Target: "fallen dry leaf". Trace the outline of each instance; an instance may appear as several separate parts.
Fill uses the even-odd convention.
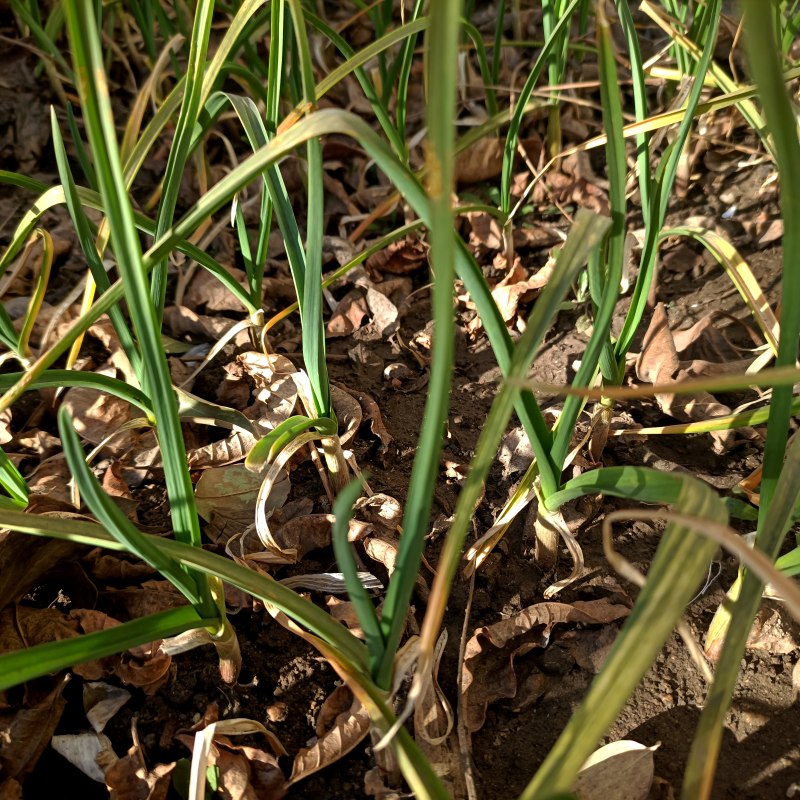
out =
[[[353,605],[350,601],[342,600],[334,596],[329,596],[326,600],[329,612],[332,618],[339,622],[343,623],[353,635],[363,640],[365,636],[361,627],[361,623]]]
[[[399,312],[397,308],[387,296],[371,287],[366,292],[366,301],[371,317],[370,321],[365,325],[359,327],[353,331],[353,338],[359,341],[368,342],[378,341],[387,338],[399,329]]]
[[[649,796],[654,776],[654,766],[653,753],[660,746],[647,747],[634,741],[622,740],[605,745],[593,753],[582,768],[571,788],[579,800],[646,800]]]
[[[356,287],[346,294],[339,302],[333,312],[331,317],[326,326],[326,335],[331,338],[347,336],[361,327],[362,323],[370,315],[364,291]]]
[[[470,227],[468,243],[474,254],[479,257],[490,251],[498,251],[504,247],[502,231],[496,216],[480,211],[472,211],[465,214],[465,218]]]
[[[38,609],[26,606],[7,607],[0,614],[0,652],[8,652],[19,650],[48,642],[72,638],[78,634],[78,622],[70,619],[55,608]]]
[[[12,778],[6,778],[0,785],[0,800],[23,800],[22,786],[19,782]]]
[[[215,541],[226,541],[230,536],[241,532],[254,522],[256,501],[263,477],[253,473],[242,464],[233,464],[227,466],[205,470],[196,484],[195,495],[198,513],[213,527]],[[274,484],[267,511],[280,507],[288,497],[291,486],[288,477],[284,471],[283,479]]]
[[[98,445],[135,417],[142,416],[138,409],[133,409],[127,402],[109,394],[85,387],[75,387],[68,390],[64,399],[64,404],[79,435],[94,445]],[[113,455],[120,455],[134,447],[148,449],[155,447],[156,443],[154,435],[149,429],[142,431],[127,431],[116,435],[104,446],[103,450]]]
[[[476,141],[464,150],[457,154],[454,165],[455,179],[458,184],[471,184],[489,180],[498,176],[502,169],[505,140],[494,136],[487,136]]]
[[[748,649],[765,651],[777,655],[784,655],[792,653],[800,647],[800,627],[782,604],[774,601],[765,601],[755,619],[747,643]]]
[[[516,315],[520,302],[532,299],[535,293],[545,286],[553,269],[555,262],[551,260],[531,277],[521,265],[521,260],[517,256],[512,267],[501,281],[492,290],[492,295],[504,320],[508,322],[512,321]]]
[[[85,548],[72,542],[40,538],[9,530],[5,535],[0,534],[0,574],[3,578],[0,582],[0,609],[19,599],[38,581],[57,565],[70,562]]]
[[[711,362],[697,360],[686,363],[679,359],[679,349],[684,350],[698,339],[707,326],[698,324],[687,331],[672,335],[664,304],[659,303],[655,309],[643,341],[642,351],[636,360],[636,374],[639,379],[656,385],[721,372],[730,368],[739,369],[741,365],[726,363],[715,370]],[[677,395],[670,393],[661,393],[654,395],[662,411],[679,420],[702,420],[731,414],[729,407],[717,402],[713,396],[706,392],[697,392],[691,395]],[[719,453],[723,452],[732,444],[735,434],[732,430],[711,432],[715,451]]]
[[[551,169],[546,172],[545,179],[549,193],[545,189],[544,182],[538,183],[532,194],[534,203],[538,204],[550,201],[552,197],[559,203],[573,203],[605,216],[609,216],[609,204],[607,194],[594,183],[576,174],[568,174],[557,169]]]
[[[353,697],[351,704],[334,718],[330,728],[311,745],[300,750],[295,757],[291,775],[288,785],[290,786],[337,761],[360,743],[368,734],[370,727],[370,719],[366,709]],[[337,702],[342,700],[338,697]]]
[[[204,308],[209,313],[227,311],[240,313],[242,309],[241,304],[231,292],[215,277],[205,269],[197,269],[194,274],[183,299],[185,306],[195,311],[200,308]],[[227,264],[225,270],[247,291],[248,288],[246,273],[242,270]]]
[[[358,401],[347,392],[332,384],[331,389],[331,399],[340,429],[339,437],[342,447],[346,447],[354,440],[363,419],[362,409]]]
[[[514,658],[536,648],[546,648],[555,626],[563,624],[585,624],[604,625],[627,616],[630,610],[627,606],[612,604],[605,599],[571,604],[548,602],[535,604],[512,616],[490,626],[478,628],[466,645],[463,690],[466,728],[473,733],[483,726],[488,705],[499,698],[513,698],[518,690],[514,666]]]
[[[428,247],[418,239],[409,237],[393,243],[383,250],[370,256],[366,261],[365,267],[371,274],[385,272],[402,275],[409,273],[427,265]]]
[[[93,661],[81,663],[73,667],[73,672],[88,680],[95,681],[113,674],[125,683],[141,689],[148,695],[153,695],[169,680],[172,661],[168,655],[159,651],[160,641],[135,647],[127,651]],[[84,634],[116,627],[121,623],[102,612],[91,609],[73,609],[69,614],[70,619],[78,621]]]
[[[35,766],[42,753],[47,746],[61,718],[65,705],[62,695],[69,678],[65,677],[49,682],[37,682],[36,687],[26,686],[25,694],[20,707],[13,707],[0,712],[0,767],[6,777],[23,779]],[[0,648],[1,652],[6,652],[4,648]]]
[[[359,519],[364,521],[373,527],[378,533],[389,536],[397,535],[402,518],[402,507],[396,499],[384,493],[374,493],[372,496],[359,498],[354,505],[354,515]]]
[[[607,626],[596,630],[588,629],[569,631],[559,637],[559,645],[566,646],[570,654],[581,668],[585,669],[594,674],[599,673],[616,639],[617,631],[614,626]]]
[[[324,700],[316,720],[315,733],[318,739],[322,738],[335,726],[337,718],[342,714],[348,712],[353,704],[354,697],[352,691],[343,683],[335,688]]]
[[[70,482],[73,475],[62,452],[44,460],[36,468],[28,481],[28,486],[31,496],[31,503],[36,496],[45,495],[49,502],[56,502],[64,506],[68,506],[72,508]]]
[[[145,577],[153,575],[155,571],[151,566],[142,562],[129,560],[122,556],[108,554],[104,550],[96,549],[84,557],[83,563],[88,567],[90,573],[96,581],[109,582],[137,582]]]
[[[141,746],[134,745],[129,750],[127,755],[106,769],[104,778],[109,792],[110,800],[166,800],[172,784],[172,775],[177,763],[158,764],[151,771],[143,761]]]
[[[130,692],[120,687],[116,687],[102,682],[87,682],[83,685],[83,706],[88,721],[94,730],[99,733],[103,731],[106,725],[127,702],[131,696]]]
[[[138,506],[138,501],[134,499],[129,487],[123,475],[123,467],[120,461],[114,460],[106,470],[103,476],[102,485],[107,495],[113,498],[115,502],[123,511],[128,517],[136,521],[136,510]]]
[[[118,759],[113,749],[110,739],[103,734],[95,731],[86,731],[76,734],[68,734],[53,736],[51,742],[53,749],[89,778],[100,783],[105,783],[105,771],[116,763]]]
[[[297,560],[304,558],[309,552],[330,546],[331,542],[332,524],[335,518],[331,515],[325,514],[310,514],[302,516],[295,517],[272,531],[273,537],[282,551],[295,551]]]

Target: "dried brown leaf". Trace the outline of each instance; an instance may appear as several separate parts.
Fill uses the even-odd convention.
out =
[[[63,678],[55,681],[47,691],[27,691],[21,708],[16,708],[0,711],[0,767],[6,777],[23,779],[35,766],[40,756],[49,743],[63,712],[65,704],[62,694],[69,678]],[[0,648],[4,653],[6,648]]]
[[[370,727],[370,720],[368,712],[357,700],[353,699],[351,706],[336,717],[331,728],[311,746],[301,749],[295,757],[291,776],[288,785],[292,785],[337,761],[360,743],[368,734]]]
[[[195,490],[197,509],[201,517],[227,536],[241,532],[254,522],[256,501],[263,477],[250,471],[242,464],[230,465],[206,470],[202,473]],[[287,499],[290,488],[288,477],[284,474],[285,478],[274,486],[270,501],[270,508],[279,507]]]
[[[514,667],[514,658],[536,648],[546,648],[555,626],[565,624],[607,624],[626,616],[630,612],[627,606],[611,604],[606,599],[570,604],[547,602],[535,604],[508,618],[492,625],[478,628],[466,645],[463,688],[466,728],[472,732],[482,728],[488,704],[498,699],[515,697],[517,690],[517,682]]]
[[[782,604],[772,601],[767,601],[760,609],[754,621],[747,643],[748,648],[754,650],[763,650],[776,655],[784,655],[792,653],[800,647],[800,627],[787,611]]]
[[[8,607],[0,613],[0,652],[8,652],[34,646],[38,644],[71,638],[78,635],[78,624],[53,608],[40,609],[24,606]]]
[[[363,322],[369,315],[369,310],[364,292],[359,287],[347,293],[338,303],[326,327],[326,335],[331,338],[346,336],[360,328]]]
[[[474,211],[466,213],[465,217],[470,227],[469,238],[469,245],[473,252],[477,255],[490,251],[496,251],[503,248],[503,237],[499,222],[495,216],[482,211]]]
[[[456,182],[460,184],[471,184],[489,180],[498,176],[502,170],[503,159],[504,139],[492,136],[488,136],[478,140],[457,155],[454,166]]]
[[[521,260],[517,257],[512,268],[508,272],[501,282],[492,291],[492,295],[505,321],[509,322],[514,319],[520,303],[531,299],[547,282],[554,266],[554,262],[550,262],[531,277],[521,265]]]
[[[391,536],[397,535],[402,518],[402,507],[396,499],[384,493],[376,493],[368,497],[362,497],[357,500],[354,506],[354,513],[356,517],[368,523],[380,534]]]
[[[143,760],[141,748],[135,745],[129,749],[127,755],[108,768],[105,773],[105,781],[109,791],[110,800],[166,800],[172,784],[172,773],[177,763],[159,764],[149,771]]]
[[[618,632],[614,626],[607,626],[596,630],[587,629],[567,632],[559,638],[559,643],[566,646],[578,666],[589,671],[593,674],[599,673],[613,645]]]
[[[135,521],[136,517],[136,510],[139,504],[137,500],[134,499],[129,487],[123,475],[123,467],[120,461],[114,460],[109,466],[104,474],[102,484],[106,493],[115,500],[116,504],[120,507],[127,516]]]
[[[57,503],[64,507],[68,506],[74,508],[71,503],[71,493],[69,483],[72,478],[72,473],[62,452],[41,462],[28,481],[28,485],[31,495],[31,502],[37,495],[45,495],[49,501]]]
[[[106,725],[127,702],[131,696],[130,692],[120,687],[113,686],[103,682],[85,682],[83,688],[83,705],[87,719],[94,730],[99,733],[103,731]]]
[[[360,621],[353,605],[350,601],[345,601],[333,596],[329,596],[326,601],[331,617],[337,621],[343,623],[350,631],[355,636],[363,640],[365,638]],[[322,736],[318,731],[317,735]]]
[[[383,422],[379,406],[372,396],[363,391],[351,389],[341,384],[336,385],[345,391],[355,399],[361,407],[363,413],[363,417],[369,422],[371,431],[381,442],[381,452],[385,453],[394,440]]]
[[[662,384],[691,377],[701,377],[715,371],[709,362],[694,361],[688,364],[680,360],[675,337],[670,330],[666,310],[660,302],[654,310],[651,321],[643,341],[642,351],[636,360],[636,374],[639,379],[654,384]],[[680,420],[701,420],[731,414],[729,407],[717,402],[713,396],[706,392],[697,392],[691,395],[678,395],[671,393],[659,393],[654,396],[664,412]],[[680,332],[678,342],[683,350],[695,343],[707,326],[699,323],[687,331]],[[735,435],[732,430],[711,432],[716,452],[722,452],[730,446]]]
[[[348,712],[352,706],[354,698],[352,691],[343,683],[335,688],[324,700],[317,717],[315,732],[318,739],[322,738],[335,726],[337,718],[342,714]]]
[[[371,318],[368,324],[359,327],[353,331],[353,336],[356,340],[366,342],[378,341],[386,338],[398,330],[399,326],[398,318],[400,312],[387,296],[371,287],[367,289],[366,302]]]
[[[0,537],[0,574],[3,578],[0,582],[0,610],[25,594],[32,586],[52,569],[58,565],[69,562],[83,550],[82,546],[69,542],[35,537],[10,530],[5,536]]]
[[[6,778],[0,785],[0,800],[23,800],[22,787],[19,782],[12,778]]]
[[[229,311],[239,313],[243,312],[241,304],[225,286],[205,269],[198,269],[194,275],[183,298],[186,306],[195,311],[200,308],[205,308],[208,313],[215,312]],[[246,291],[248,288],[245,271],[226,264],[226,270]]]
[[[281,549],[287,551],[295,551],[297,560],[304,558],[309,552],[330,546],[332,526],[334,519],[333,515],[323,514],[310,514],[289,520],[276,530],[272,531],[274,539]]]
[[[122,620],[138,618],[184,605],[186,601],[183,595],[168,580],[142,580],[138,585],[120,589],[111,588],[104,591],[102,597],[102,604],[105,611],[113,617]]]
[[[331,399],[340,427],[340,440],[342,447],[346,447],[354,440],[363,419],[362,409],[358,401],[347,392],[332,384],[331,389]]]
[[[427,265],[427,246],[415,238],[405,238],[391,244],[383,250],[369,257],[366,261],[366,268],[371,273],[387,272],[402,275],[409,273]]]
[[[90,573],[97,581],[108,582],[123,582],[138,581],[145,577],[153,575],[155,571],[150,565],[136,561],[129,561],[122,557],[109,554],[97,548],[84,558],[84,563],[88,564]]]
[[[83,387],[75,387],[68,390],[65,396],[64,403],[80,436],[95,445],[99,444],[130,420],[141,415],[126,402],[110,394]],[[151,431],[139,432],[127,431],[116,436],[104,446],[104,451],[117,455],[127,451],[136,443],[137,447],[155,447],[155,439]]]

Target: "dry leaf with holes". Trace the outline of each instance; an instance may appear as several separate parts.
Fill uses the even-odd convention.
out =
[[[660,746],[647,747],[634,741],[622,740],[605,745],[593,753],[581,769],[572,787],[572,791],[579,800],[648,800],[654,777],[654,764],[653,753]]]
[[[483,726],[488,704],[502,698],[513,698],[518,691],[513,659],[534,649],[547,647],[554,629],[557,625],[574,624],[605,625],[627,616],[630,610],[627,606],[612,604],[605,599],[571,604],[548,602],[538,603],[500,622],[477,629],[466,645],[463,690],[466,728],[473,733]]]

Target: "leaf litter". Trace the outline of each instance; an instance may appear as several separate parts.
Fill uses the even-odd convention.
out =
[[[364,280],[355,279],[328,319],[368,372],[365,354],[380,353],[380,381],[363,383],[343,369],[337,411],[349,445],[364,458],[368,438],[382,459],[397,457],[408,444],[407,432],[398,424],[390,395],[423,389],[431,334],[408,298],[427,278],[428,246],[424,236],[409,236],[367,260]],[[547,698],[553,672],[531,670],[520,683],[514,664],[542,653],[565,654],[584,671],[597,672],[627,606],[600,600],[594,615],[579,601],[572,604],[536,603],[513,610],[505,621],[480,626],[470,642],[468,695],[472,724],[486,716],[485,704],[507,697],[515,714]],[[115,624],[107,608],[113,603],[135,616],[171,599],[164,584],[137,587],[150,569],[120,557],[95,554],[82,560],[105,609],[48,609],[42,617],[17,601],[71,554],[54,549],[15,580],[3,614],[11,610],[17,632],[9,635],[4,615],[0,633],[15,648],[38,640],[33,629],[52,639]],[[547,279],[549,249],[560,242],[559,226],[522,221],[513,231],[514,258],[508,265],[502,233],[494,219],[472,211],[465,224],[471,249],[478,256],[506,322],[514,331]],[[250,351],[246,332],[229,344],[215,364],[215,378],[199,381],[209,399],[241,411],[264,432],[286,419],[296,406],[295,362],[287,356]],[[190,456],[208,536],[219,547],[251,523],[260,478],[248,485],[240,463],[253,441],[239,431],[217,438],[193,424]],[[310,488],[303,455],[287,463],[285,478],[273,484],[270,496],[273,534],[283,551],[295,551],[297,570],[316,569],[324,577],[331,520],[323,491]],[[110,441],[97,470],[128,513],[154,534],[167,532],[164,517],[138,488],[157,489],[159,464],[148,431],[133,431]],[[287,784],[274,749],[235,745],[218,725],[208,737],[210,774],[233,796],[281,797]],[[202,270],[196,270],[179,304],[165,312],[169,332],[186,344],[218,339],[242,313],[235,300]],[[18,777],[31,768],[54,732],[63,707],[63,679],[54,678],[0,706],[4,724],[30,726],[32,751],[16,759],[25,768],[14,773],[7,770],[0,736],[0,796],[15,796]],[[300,751],[308,765],[304,780],[350,751],[366,735],[363,711],[341,686],[326,698],[316,720],[315,743]],[[391,495],[380,492],[362,502],[350,533],[363,556],[390,574],[396,557],[402,508]],[[103,777],[115,797],[163,798],[187,763],[149,764],[137,734],[129,753],[105,768]],[[541,209],[554,205],[608,207],[604,184],[584,157],[563,164],[535,186],[529,200]],[[361,152],[338,141],[326,143],[327,188],[351,215],[389,195],[387,186],[369,186]],[[680,333],[652,325],[637,370],[645,381],[714,372],[714,359],[684,358]],[[145,646],[113,659],[79,668],[73,674],[100,675],[149,691],[163,680],[175,684],[174,664],[159,658],[157,648]],[[69,506],[68,474],[57,454],[59,442],[46,442],[31,428],[15,441],[26,449],[36,491]],[[109,409],[76,392],[71,399],[87,440],[99,445],[131,414],[126,408]],[[461,190],[498,174],[498,140],[486,136],[459,160]],[[442,698],[430,696],[422,704],[418,741],[437,741],[447,728]],[[792,636],[768,616],[750,642],[768,653],[791,652]],[[276,276],[267,279],[269,301],[289,303],[293,294],[279,247],[270,246]],[[782,230],[767,211],[743,227],[762,246],[778,240]],[[684,420],[706,403],[703,414],[728,408],[701,395],[691,408],[664,396],[662,410]],[[569,107],[561,123],[567,136],[580,140],[589,136],[585,113]],[[100,329],[94,335],[109,352],[115,376],[125,371],[116,342]],[[523,147],[533,163],[542,149],[534,113]],[[511,86],[521,54],[503,52],[500,81]],[[497,662],[502,694],[495,699],[486,685],[488,664]],[[209,704],[203,711],[202,730],[178,734],[186,740],[217,724],[218,713]],[[369,41],[372,31],[363,18],[350,27],[352,42]],[[527,458],[510,441],[506,480]],[[392,796],[380,773],[367,775],[372,795]],[[514,199],[520,199],[531,175],[522,169],[513,176]],[[461,100],[470,111],[481,111],[477,90],[466,87]],[[335,617],[353,622],[346,601],[328,602]],[[325,251],[340,263],[353,253],[331,241]],[[299,487],[313,495],[313,504],[291,509]],[[713,338],[713,329],[705,323],[685,339]],[[416,347],[415,365],[399,342],[401,334]],[[58,315],[45,307],[36,336]],[[471,315],[469,297],[461,295],[461,322]],[[288,322],[281,345],[290,353],[293,330]],[[452,775],[451,755],[440,749],[437,756]],[[0,533],[0,558],[14,540]],[[16,155],[27,162],[38,158],[38,149]],[[477,322],[470,330],[474,345],[482,342]],[[286,708],[269,718],[274,725],[287,718]],[[469,452],[462,452],[447,463],[467,463]],[[347,96],[364,100],[350,81]],[[58,326],[78,310],[69,306]],[[494,18],[487,20],[486,37],[494,31]],[[244,286],[244,272],[230,269]],[[386,486],[402,497],[395,480]],[[526,12],[525,25],[534,24],[532,13]],[[416,597],[425,600],[423,580]],[[729,173],[722,158],[718,174]],[[402,329],[407,314],[412,331]],[[611,772],[621,772],[612,756]],[[109,369],[100,361],[90,369]],[[349,170],[348,159],[361,159]],[[667,267],[677,269],[679,257]]]

